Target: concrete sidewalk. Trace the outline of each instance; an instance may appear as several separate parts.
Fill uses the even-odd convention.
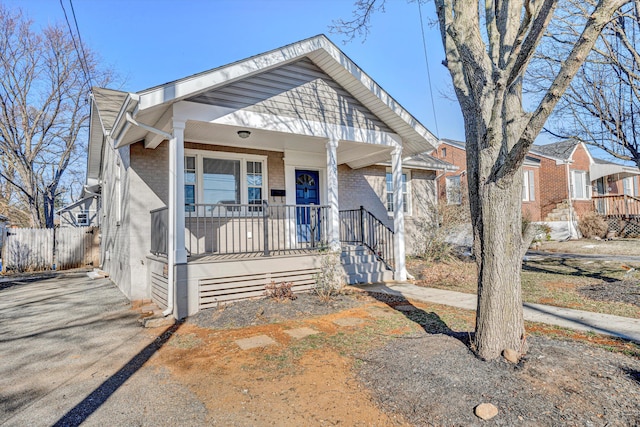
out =
[[[594,332],[633,341],[640,343],[640,319],[636,319],[584,311],[529,303],[524,303],[524,320],[560,326],[577,330]],[[441,304],[469,310],[476,310],[477,302],[477,295],[437,289],[421,287],[408,283],[364,285],[359,288],[368,291],[398,295],[418,301]]]

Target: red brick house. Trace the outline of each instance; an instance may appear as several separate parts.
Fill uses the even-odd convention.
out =
[[[574,140],[566,140],[550,144],[533,146],[525,159],[522,206],[523,216],[532,221],[542,221],[550,223],[568,221],[572,215],[576,221],[583,213],[597,209],[603,213],[622,208],[613,204],[615,196],[639,197],[640,191],[639,179],[640,171],[636,168],[617,164],[593,157],[585,144]],[[466,183],[466,152],[464,142],[443,139],[439,148],[431,154],[438,159],[448,162],[458,167],[456,171],[448,171],[440,175],[438,183],[440,200],[450,204],[460,203]],[[599,200],[594,206],[594,197]]]

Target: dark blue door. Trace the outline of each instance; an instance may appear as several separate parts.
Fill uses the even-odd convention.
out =
[[[308,205],[319,205],[319,176],[318,171],[300,170],[296,170],[295,178],[296,178],[296,215],[298,242],[312,242],[320,236],[315,236],[319,231],[317,209]]]

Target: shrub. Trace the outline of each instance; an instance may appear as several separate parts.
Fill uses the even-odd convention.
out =
[[[331,252],[322,256],[320,270],[316,273],[315,278],[314,292],[322,301],[327,302],[334,296],[340,294],[343,290],[346,283],[346,276],[340,262],[340,254]]]
[[[297,296],[293,293],[292,288],[293,283],[289,282],[282,282],[278,284],[272,281],[271,283],[265,286],[265,295],[270,298],[274,299],[278,301],[291,300],[297,299]]]
[[[583,214],[578,222],[578,227],[583,237],[588,238],[595,238],[593,237],[603,238],[607,236],[608,226],[604,219],[595,212],[591,211]]]

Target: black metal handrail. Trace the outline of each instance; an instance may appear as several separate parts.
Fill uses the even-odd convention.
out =
[[[394,232],[379,219],[374,215],[360,205],[360,209],[346,210],[339,211],[340,223],[340,239],[342,243],[356,244],[360,244],[366,247],[381,261],[390,269],[393,269],[395,264],[393,238]]]

